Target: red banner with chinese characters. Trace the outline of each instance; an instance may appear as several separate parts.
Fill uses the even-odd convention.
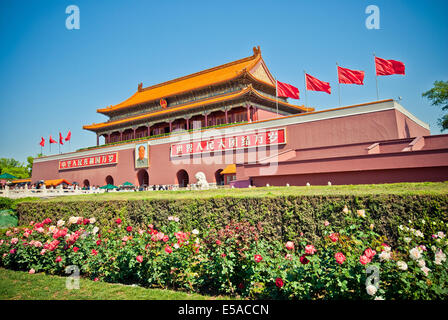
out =
[[[280,129],[273,129],[260,132],[256,132],[245,134],[206,139],[195,141],[176,144],[171,145],[170,153],[171,157],[177,157],[203,153],[218,152],[223,152],[231,150],[243,149],[257,147],[270,146],[282,144],[286,143],[286,137],[285,128]]]
[[[79,168],[95,166],[105,165],[118,163],[118,153],[117,152],[113,153],[103,154],[68,160],[59,160],[59,170]]]

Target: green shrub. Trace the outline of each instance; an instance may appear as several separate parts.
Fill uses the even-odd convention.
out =
[[[23,202],[16,205],[20,225],[26,225],[33,221],[40,221],[46,218],[60,217],[67,220],[71,215],[90,217],[96,217],[100,226],[112,226],[114,217],[121,217],[134,226],[141,226],[151,223],[159,227],[167,224],[167,217],[174,215],[180,218],[182,228],[204,231],[210,228],[220,229],[231,221],[248,221],[253,224],[262,223],[264,230],[262,237],[268,240],[286,241],[303,233],[310,241],[319,238],[323,231],[322,222],[327,220],[334,225],[343,227],[345,223],[341,212],[345,205],[355,208],[363,208],[369,211],[377,229],[394,244],[398,236],[397,226],[405,223],[409,220],[438,218],[442,221],[448,222],[448,195],[374,195],[370,196],[282,196],[270,198],[236,198],[230,197],[199,199],[160,199],[99,201]]]

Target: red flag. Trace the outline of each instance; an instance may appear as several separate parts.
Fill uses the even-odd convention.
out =
[[[45,144],[45,140],[42,136],[41,138],[41,142],[39,143],[43,148]]]
[[[331,94],[331,88],[329,83],[328,82],[324,82],[308,74],[306,74],[306,88],[307,90],[316,91],[321,91]]]
[[[277,96],[280,97],[287,97],[295,99],[299,99],[299,89],[289,84],[280,82],[281,81],[277,81]]]
[[[65,144],[63,143],[64,139],[60,131],[59,134],[59,142],[61,145]]]
[[[50,134],[49,142],[50,144],[52,143],[56,143],[58,142],[54,140],[51,136]]]
[[[363,85],[364,75],[364,71],[353,70],[345,68],[339,67],[338,65],[338,73],[339,83],[346,84],[354,84]]]
[[[404,63],[399,61],[393,60],[386,60],[381,58],[375,57],[376,73],[376,75],[386,75],[399,74],[404,75],[405,73],[405,67]]]
[[[65,139],[65,141],[69,141],[71,138],[71,132],[70,129]]]

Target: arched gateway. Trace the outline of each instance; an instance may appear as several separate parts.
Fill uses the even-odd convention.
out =
[[[177,182],[179,186],[179,187],[183,188],[188,186],[189,182],[189,178],[188,173],[184,170],[183,169],[178,171],[176,177],[177,175]]]
[[[142,185],[148,186],[149,184],[149,175],[146,169],[140,169],[137,173],[137,175],[139,186],[144,186]]]

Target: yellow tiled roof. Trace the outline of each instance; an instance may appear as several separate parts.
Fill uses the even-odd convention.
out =
[[[52,180],[45,180],[44,182],[46,186],[57,186],[61,184],[62,183],[64,183],[70,185],[70,184],[67,180],[63,179],[56,179]]]
[[[247,93],[251,92],[260,97],[274,102],[277,100],[266,96],[256,90],[250,85],[249,86],[239,91],[230,93],[223,94],[218,96],[189,103],[170,108],[163,109],[140,115],[118,120],[101,123],[88,125],[84,125],[82,129],[90,130],[94,130],[109,127],[115,125],[147,119],[156,116],[166,114],[196,107],[202,106],[234,99]],[[279,100],[278,103],[292,108],[307,112],[315,110],[313,108],[307,108],[303,106],[299,106],[287,103],[283,101]]]
[[[128,99],[116,105],[98,109],[97,112],[102,113],[107,113],[134,105],[167,97],[211,85],[227,81],[236,77],[246,70],[251,70],[261,58],[261,53],[259,47],[253,49],[254,53],[252,56],[228,63],[223,65],[208,69],[189,75],[149,87],[141,89],[136,92]]]
[[[221,171],[220,175],[221,174],[236,174],[236,164],[231,164],[227,165],[225,169]]]

